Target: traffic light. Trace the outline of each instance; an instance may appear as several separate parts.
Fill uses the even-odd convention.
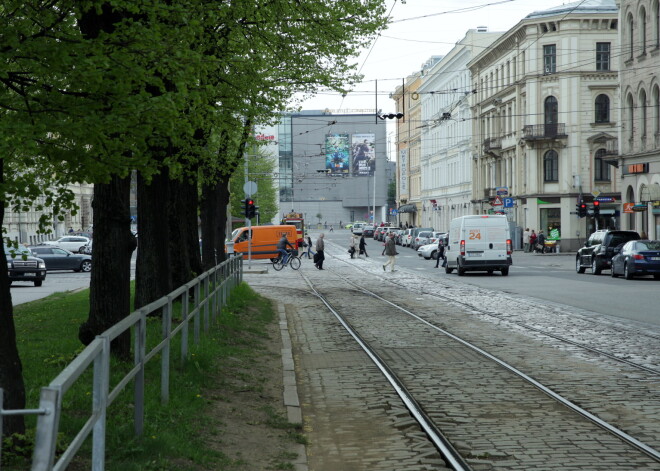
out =
[[[382,120],[389,119],[400,119],[404,117],[404,113],[399,112],[399,113],[380,114],[379,113],[378,118]]]
[[[593,217],[595,218],[599,216],[600,212],[600,202],[598,201],[594,201],[593,204]]]
[[[587,205],[582,201],[577,205],[576,205],[579,218],[582,218],[587,216]]]
[[[251,219],[255,217],[256,213],[256,207],[253,199],[246,199],[245,202],[245,214],[246,218]]]

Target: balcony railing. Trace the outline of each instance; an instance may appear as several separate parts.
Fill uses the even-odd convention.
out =
[[[610,156],[619,156],[618,139],[611,139],[606,141],[605,146],[605,155]]]
[[[484,152],[487,152],[491,150],[500,150],[502,147],[501,142],[501,138],[499,137],[492,137],[490,138],[484,139],[483,144]]]
[[[549,139],[566,138],[567,136],[565,130],[565,123],[557,123],[555,124],[524,125],[523,130],[523,138],[527,140],[538,140]]]

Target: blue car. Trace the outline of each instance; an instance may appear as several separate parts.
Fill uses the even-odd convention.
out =
[[[656,279],[660,279],[660,240],[635,240],[626,243],[615,249],[616,253],[612,259],[611,277],[618,277],[620,274],[629,280],[636,276],[651,275]]]

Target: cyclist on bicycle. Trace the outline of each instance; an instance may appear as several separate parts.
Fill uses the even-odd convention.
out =
[[[277,244],[277,249],[280,254],[282,258],[282,265],[287,263],[290,252],[286,250],[287,246],[291,247],[291,249],[296,249],[288,240],[286,234],[283,234],[281,238]]]

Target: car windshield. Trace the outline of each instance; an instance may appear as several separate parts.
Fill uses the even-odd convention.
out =
[[[660,241],[658,240],[653,240],[655,241],[637,242],[636,245],[635,249],[638,250],[660,250]]]

